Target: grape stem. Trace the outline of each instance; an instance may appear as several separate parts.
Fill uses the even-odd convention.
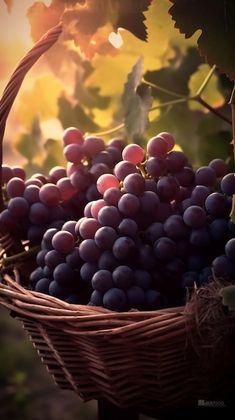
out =
[[[35,246],[26,251],[21,252],[11,256],[7,257],[1,259],[0,263],[5,266],[14,261],[22,258],[26,258],[32,255],[35,255],[40,250],[40,246]]]

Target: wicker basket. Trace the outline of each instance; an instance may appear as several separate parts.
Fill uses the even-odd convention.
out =
[[[102,308],[69,304],[55,298],[29,290],[21,285],[19,273],[15,270],[11,276],[2,270],[0,285],[0,303],[7,308],[22,324],[38,352],[41,359],[60,388],[73,390],[85,401],[92,399],[105,399],[122,408],[133,407],[154,412],[165,409],[197,406],[201,400],[226,401],[235,397],[235,363],[234,359],[235,341],[235,322],[234,315],[228,312],[222,305],[219,291],[221,286],[218,282],[196,291],[192,298],[184,307],[145,312],[133,311],[117,313]],[[61,33],[61,23],[45,35],[32,49],[20,63],[7,86],[0,104],[0,140],[2,140],[7,117],[25,75],[34,63],[58,38]],[[1,235],[2,252],[10,253],[14,246],[14,240],[8,235]]]

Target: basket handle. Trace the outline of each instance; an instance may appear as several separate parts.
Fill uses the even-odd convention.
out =
[[[2,171],[3,149],[3,140],[7,118],[15,99],[25,77],[27,73],[33,65],[40,57],[44,53],[57,41],[62,32],[62,24],[61,22],[52,28],[42,36],[42,37],[32,48],[21,60],[12,75],[3,93],[2,97],[0,101],[0,186],[2,186]],[[0,198],[0,212],[4,207],[2,189],[1,187]]]

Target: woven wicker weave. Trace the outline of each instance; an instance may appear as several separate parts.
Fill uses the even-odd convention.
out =
[[[184,307],[147,312],[132,311],[121,313],[116,313],[102,308],[69,304],[52,297],[28,290],[20,285],[19,274],[14,270],[14,279],[8,274],[2,272],[0,286],[0,303],[11,311],[11,314],[20,320],[37,350],[43,362],[60,388],[74,390],[84,400],[104,398],[120,407],[135,407],[156,410],[173,407],[197,405],[199,399],[217,399],[221,400],[235,396],[235,372],[234,351],[234,328],[224,328],[226,323],[235,325],[234,320],[223,308],[216,290],[213,294],[221,316],[209,319],[203,311],[195,312],[195,306],[191,301]],[[58,38],[61,32],[60,24],[45,35],[33,48],[21,62],[11,78],[0,103],[0,140],[2,140],[7,117],[25,75],[34,63]],[[206,289],[195,293],[200,308],[206,307],[212,292]],[[14,243],[10,235],[1,235],[2,252],[10,253]],[[220,332],[226,329],[227,333],[220,336],[219,345],[217,341],[209,342],[207,332],[216,329]]]

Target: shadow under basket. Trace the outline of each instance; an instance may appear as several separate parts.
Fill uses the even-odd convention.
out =
[[[216,282],[195,291],[192,297],[185,307],[172,308],[148,312],[132,311],[120,313],[114,312],[98,307],[68,304],[58,299],[36,292],[30,291],[21,286],[18,272],[15,269],[13,277],[3,273],[0,285],[0,303],[11,311],[11,315],[20,321],[37,351],[42,361],[60,388],[72,390],[80,396],[83,401],[94,399],[105,399],[121,408],[135,408],[144,412],[149,411],[156,413],[166,410],[197,407],[202,401],[228,401],[235,397],[235,316],[223,306],[219,292],[222,285]]]

